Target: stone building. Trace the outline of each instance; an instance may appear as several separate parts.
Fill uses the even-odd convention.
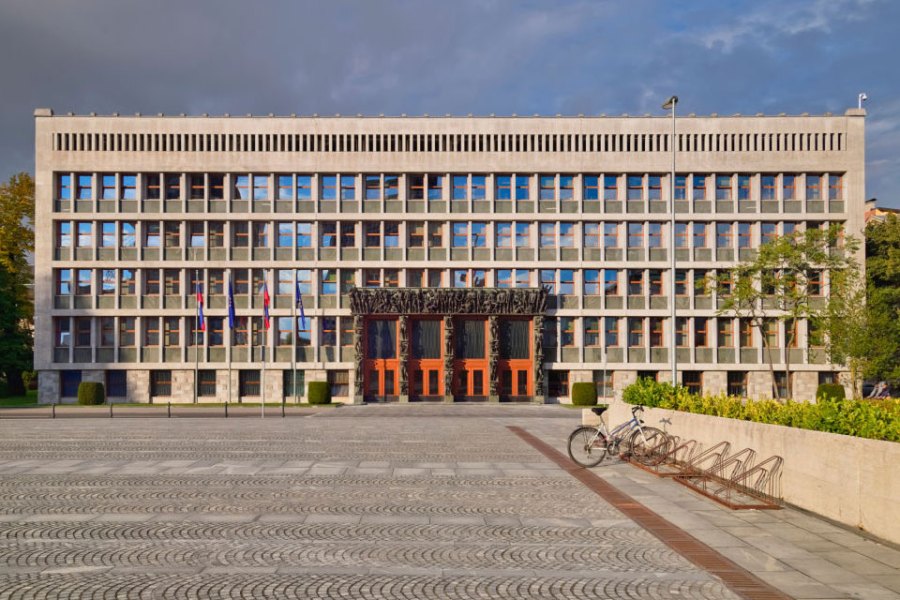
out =
[[[36,279],[35,360],[42,402],[72,399],[81,380],[104,380],[111,398],[138,402],[302,399],[308,381],[327,380],[338,400],[566,399],[572,381],[594,381],[604,396],[643,375],[667,379],[673,350],[683,384],[706,391],[768,397],[773,385],[758,332],[739,319],[717,314],[717,298],[693,284],[751,254],[759,244],[778,235],[837,222],[856,235],[862,230],[865,192],[863,110],[851,109],[841,116],[680,116],[673,145],[671,118],[659,117],[226,117],[54,115],[50,109],[36,110]],[[788,348],[783,324],[769,331],[780,366],[790,353],[796,396],[810,396],[818,383],[836,376],[802,322],[797,324],[797,343]],[[270,329],[264,328],[263,281],[270,294]],[[229,326],[228,289],[233,289],[234,327]],[[203,299],[204,328],[198,328],[198,290]],[[671,205],[677,213],[674,232],[668,223]],[[671,201],[673,149],[677,167]],[[673,274],[676,298],[668,297]],[[674,325],[677,349],[669,347]]]

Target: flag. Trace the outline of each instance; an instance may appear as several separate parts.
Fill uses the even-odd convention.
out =
[[[264,326],[267,331],[270,325],[269,309],[270,303],[270,298],[269,293],[267,287],[267,283],[263,280],[262,289],[263,300],[264,316]]]
[[[295,298],[296,306],[299,308],[301,321],[301,329],[306,331],[306,318],[303,303],[301,291],[299,284],[299,282],[295,282]]]
[[[235,328],[236,324],[235,307],[234,303],[233,286],[232,281],[229,275],[227,304],[228,312],[228,318],[229,328],[233,330]]]
[[[200,331],[205,331],[206,329],[203,308],[203,295],[201,286],[198,281],[196,289],[197,311],[197,319],[198,327]]]

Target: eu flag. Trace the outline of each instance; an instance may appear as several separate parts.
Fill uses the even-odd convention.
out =
[[[295,282],[295,298],[296,306],[299,307],[301,322],[301,329],[306,330],[306,326],[305,322],[306,320],[302,297],[301,290],[299,284],[299,282]]]
[[[227,300],[228,316],[229,328],[234,329],[236,324],[236,320],[234,300],[233,289],[231,278],[229,276],[228,289],[228,296]]]
[[[197,310],[197,317],[198,327],[200,331],[206,331],[205,322],[203,308],[203,296],[202,289],[198,282],[196,290]]]

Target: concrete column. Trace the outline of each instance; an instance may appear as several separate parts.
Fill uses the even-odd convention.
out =
[[[613,386],[615,398],[618,400],[622,400],[622,391],[627,387],[637,381],[637,371],[631,370],[618,370],[613,373]]]
[[[703,394],[714,395],[727,393],[727,371],[706,371],[703,375]]]
[[[750,371],[748,375],[748,397],[752,399],[772,399],[772,375],[767,371]]]
[[[816,401],[816,392],[818,385],[818,372],[810,371],[799,371],[791,374],[793,387],[793,399],[814,402]]]

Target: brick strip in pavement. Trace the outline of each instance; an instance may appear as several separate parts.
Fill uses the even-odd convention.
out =
[[[746,600],[793,600],[790,596],[774,588],[688,533],[665,519],[589,470],[575,464],[567,457],[545,442],[520,427],[508,426],[509,430],[541,453],[621,512],[671,548],[699,567],[719,578],[735,593]]]

